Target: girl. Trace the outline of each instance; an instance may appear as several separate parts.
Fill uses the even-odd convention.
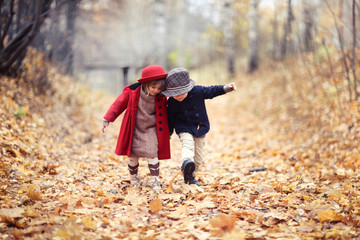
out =
[[[138,174],[139,158],[147,158],[151,177],[152,188],[156,191],[161,190],[159,175],[159,159],[170,159],[170,139],[167,118],[166,97],[159,94],[165,87],[165,79],[167,75],[162,67],[158,65],[151,65],[144,68],[142,72],[142,76],[137,83],[125,87],[122,94],[115,100],[103,118],[103,123],[102,132],[108,127],[109,123],[114,121],[126,109],[122,122],[115,152],[118,155],[125,155],[129,157],[128,163],[128,167],[130,175],[131,184],[136,187],[140,186]]]

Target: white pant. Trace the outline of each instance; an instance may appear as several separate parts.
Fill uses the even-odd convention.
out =
[[[203,151],[205,143],[205,135],[204,135],[200,137],[195,137],[191,134],[186,132],[183,132],[178,135],[182,143],[182,154],[181,159],[182,157],[182,162],[187,159],[189,159],[195,162],[195,171],[196,173],[201,165],[202,165],[203,161],[202,162],[203,155]]]

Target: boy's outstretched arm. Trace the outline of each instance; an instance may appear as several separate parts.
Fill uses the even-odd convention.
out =
[[[224,91],[227,93],[232,91],[236,91],[237,89],[235,83],[229,83],[231,84],[224,85]]]

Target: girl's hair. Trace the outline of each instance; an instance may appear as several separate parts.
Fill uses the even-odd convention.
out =
[[[153,85],[160,84],[161,91],[165,90],[165,78],[161,79],[159,79],[155,80],[142,83],[145,91],[148,93],[149,91],[148,92],[149,87]]]

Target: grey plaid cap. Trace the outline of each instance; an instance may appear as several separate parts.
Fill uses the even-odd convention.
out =
[[[195,82],[191,79],[189,78],[189,74],[187,70],[183,68],[175,68],[168,72],[166,79],[166,90],[161,93],[165,95],[165,96],[170,97],[181,95],[190,91],[195,86]]]

